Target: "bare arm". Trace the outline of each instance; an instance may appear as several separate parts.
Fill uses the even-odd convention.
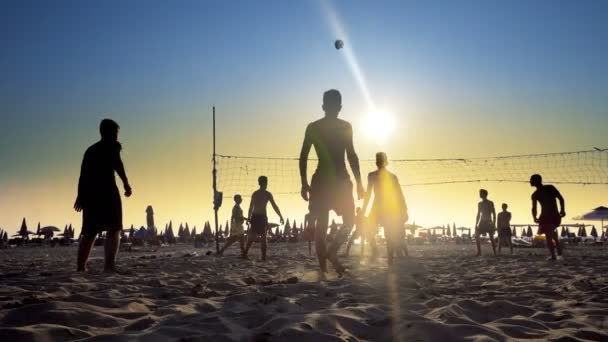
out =
[[[371,175],[372,174],[368,175],[367,189],[365,193],[363,207],[362,206],[362,211],[363,215],[365,215],[371,196],[373,189],[373,185],[374,181]]]
[[[496,213],[495,208],[493,203],[492,206],[492,218],[494,226],[496,226]]]
[[[269,200],[275,212],[276,212],[280,219],[281,225],[284,221],[284,220],[279,208],[274,200],[273,196],[269,192]]]
[[[250,203],[248,211],[247,219],[250,220],[251,220],[253,210],[254,206],[253,207],[255,193],[251,196]]]
[[[565,213],[565,201],[563,197],[560,192],[556,189],[555,188],[556,193],[556,197],[558,198],[560,205],[561,211],[560,209],[560,214],[563,218],[566,214]]]
[[[532,198],[532,215],[535,222],[538,220],[537,217],[537,202],[535,198],[533,196]]]
[[[348,129],[347,144],[346,148],[347,158],[351,168],[354,176],[357,183],[357,187],[359,198],[363,197],[362,190],[363,192],[363,187],[361,178],[359,160],[354,148],[352,126],[348,125]]]
[[[307,173],[307,165],[308,157],[310,150],[312,146],[312,142],[310,136],[310,129],[311,131],[310,124],[306,130],[305,136],[303,142],[299,159],[299,166],[301,181],[301,195],[304,200],[308,201],[308,192],[310,191],[310,187],[308,182]]]
[[[116,171],[123,183],[123,186],[125,190],[125,196],[130,197],[132,192],[131,187],[128,180],[124,166],[124,165],[120,156],[120,148],[118,148],[116,152],[115,161],[115,169]]]

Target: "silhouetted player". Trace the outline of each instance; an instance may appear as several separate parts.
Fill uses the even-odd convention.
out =
[[[299,161],[302,188],[301,193],[303,199],[309,202],[309,211],[316,220],[315,245],[321,271],[327,272],[326,259],[330,260],[337,272],[341,274],[344,270],[337,257],[337,253],[342,243],[346,240],[354,222],[354,201],[352,193],[352,184],[345,165],[345,153],[347,157],[357,184],[357,192],[360,200],[364,192],[360,174],[359,161],[353,145],[353,134],[351,124],[337,117],[341,109],[341,94],[336,90],[329,90],[324,93],[322,107],[325,113],[325,117],[309,124],[306,130]],[[338,215],[342,216],[344,224],[331,244],[326,247],[326,239],[329,215],[329,210],[334,210]],[[318,159],[317,167],[309,186],[307,174],[307,163],[310,150],[314,146]]]
[[[266,176],[259,176],[258,181],[260,188],[252,194],[251,200],[248,213],[248,217],[250,224],[250,229],[247,238],[247,244],[243,256],[245,259],[251,246],[256,239],[261,239],[262,260],[266,261],[267,239],[267,234],[268,220],[266,208],[269,202],[278,216],[280,217],[280,223],[283,225],[284,221],[279,209],[271,193],[267,190],[268,180]]]
[[[369,218],[374,226],[381,225],[384,229],[387,245],[387,250],[388,264],[392,266],[394,254],[401,255],[405,252],[404,233],[404,224],[408,219],[407,207],[403,193],[397,177],[392,173],[386,169],[388,162],[387,155],[383,152],[376,153],[376,164],[378,169],[368,174],[368,184],[362,211],[366,212],[372,193],[374,193],[374,199]]]
[[[132,192],[120,155],[121,145],[118,141],[119,125],[111,119],[103,119],[100,125],[101,140],[88,148],[84,154],[78,186],[78,194],[73,208],[79,212],[83,210],[82,238],[79,244],[77,270],[82,272],[86,270],[86,264],[96,237],[101,231],[107,231],[105,245],[105,272],[116,272],[115,262],[120,240],[120,233],[123,227],[122,222],[122,209],[120,195],[115,180],[115,171],[119,176],[123,183],[126,198],[131,196]]]
[[[532,213],[534,220],[539,226],[539,234],[545,234],[548,249],[549,249],[551,260],[556,260],[555,249],[554,251],[553,240],[557,249],[557,258],[561,258],[562,254],[562,250],[558,238],[557,229],[561,223],[561,218],[565,216],[565,203],[564,199],[558,190],[552,185],[543,185],[541,175],[535,174],[530,177],[530,185],[538,189],[532,195]],[[537,219],[537,203],[541,204],[541,215]],[[558,211],[557,200],[559,200],[561,210]]]
[[[231,218],[230,231],[230,235],[225,244],[220,250],[218,254],[222,255],[225,250],[233,244],[238,241],[240,246],[241,256],[244,256],[245,252],[245,244],[244,229],[243,224],[246,219],[243,214],[243,211],[240,205],[242,202],[242,198],[240,194],[235,194],[234,199],[235,205],[233,206]]]
[[[479,193],[481,200],[478,204],[478,210],[475,223],[476,221],[475,233],[477,249],[477,256],[481,256],[481,250],[480,235],[483,234],[488,233],[491,242],[494,255],[496,255],[496,249],[493,237],[496,225],[496,214],[494,204],[493,202],[487,199],[488,191],[484,189],[480,189]]]
[[[502,244],[506,241],[510,249],[510,254],[513,254],[513,247],[511,239],[512,233],[510,225],[511,217],[511,213],[507,210],[508,206],[505,202],[502,205],[502,211],[498,213],[497,217],[498,241],[498,253],[500,256]]]

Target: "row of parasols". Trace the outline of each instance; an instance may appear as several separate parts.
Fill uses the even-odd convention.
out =
[[[36,232],[30,231],[27,226],[26,220],[27,219],[23,218],[21,226],[17,234],[12,235],[12,237],[20,237],[24,239],[29,239],[29,235],[49,237],[53,237],[56,232],[60,232],[62,230],[55,226],[47,226],[41,227],[41,224],[39,222],[38,224]],[[74,238],[74,230],[71,224],[65,226],[62,233],[57,235],[67,238]],[[8,241],[8,236],[7,231],[0,228],[0,240]]]

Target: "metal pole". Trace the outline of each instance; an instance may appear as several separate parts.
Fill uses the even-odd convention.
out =
[[[219,255],[219,241],[218,220],[218,212],[219,206],[217,202],[216,204],[217,198],[217,180],[216,157],[216,140],[215,117],[215,106],[213,106],[213,169],[212,173],[213,177],[213,187],[214,209],[215,233],[216,251]]]

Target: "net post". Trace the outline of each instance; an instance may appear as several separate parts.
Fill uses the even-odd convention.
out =
[[[214,215],[215,235],[216,253],[219,254],[219,241],[218,218],[218,210],[221,205],[221,193],[217,191],[217,179],[216,156],[216,140],[215,117],[215,106],[213,106],[212,128],[213,146],[213,167],[212,171],[213,183],[213,195]]]

